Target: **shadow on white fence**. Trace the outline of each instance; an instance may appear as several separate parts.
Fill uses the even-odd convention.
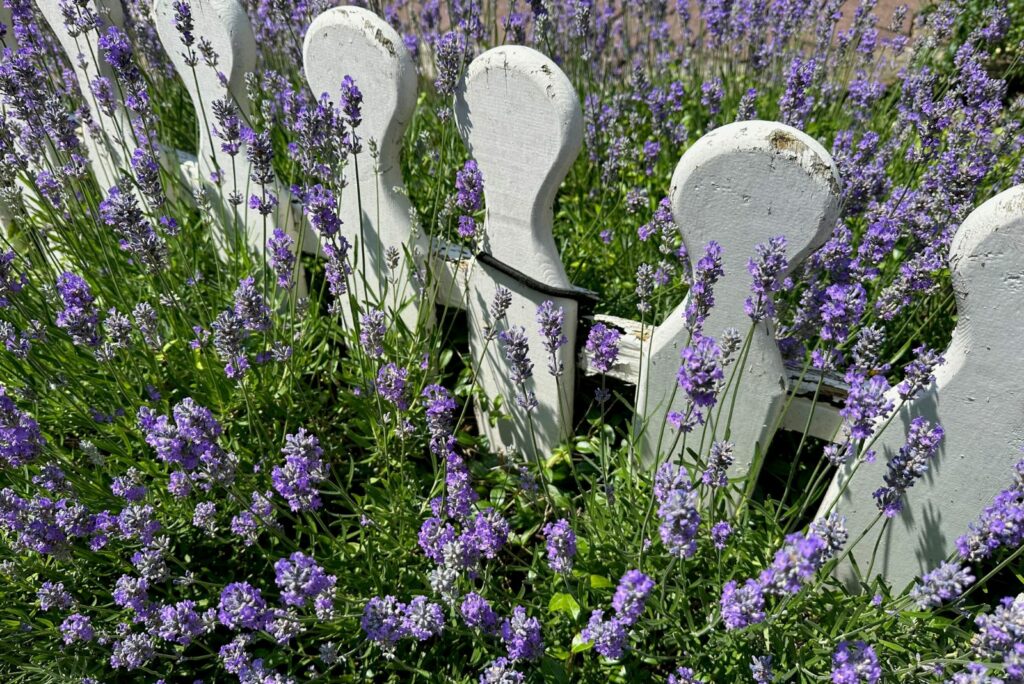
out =
[[[374,301],[410,326],[424,319],[416,308],[409,279],[391,280],[381,256],[388,247],[400,247],[412,262],[402,273],[426,272],[431,296],[418,303],[432,311],[431,302],[466,309],[473,359],[482,359],[478,379],[487,397],[504,397],[502,417],[492,423],[485,406],[477,406],[479,424],[495,448],[545,455],[569,436],[576,373],[595,374],[584,355],[576,356],[580,300],[588,295],[570,284],[552,236],[552,207],[557,190],[582,146],[582,116],[577,95],[565,74],[549,59],[528,47],[499,47],[483,53],[469,66],[454,103],[457,126],[485,181],[484,254],[475,256],[428,239],[413,222],[398,161],[401,142],[416,101],[417,67],[395,30],[370,11],[347,6],[326,11],[314,21],[305,38],[305,73],[314,95],[336,92],[345,74],[353,77],[364,95],[363,139],[374,141],[378,152],[357,154],[346,172],[350,196],[341,203],[344,235],[364,248],[353,251],[354,268],[366,272],[356,299]],[[1024,439],[1024,369],[1015,329],[1024,315],[1024,185],[1005,192],[978,208],[961,227],[950,249],[960,319],[934,386],[903,409],[876,443],[879,460],[837,473],[823,504],[845,514],[853,539],[878,515],[871,493],[880,486],[886,462],[903,444],[911,417],[922,415],[941,423],[947,434],[926,478],[908,493],[904,511],[886,527],[873,566],[899,589],[943,560],[967,526],[1005,485]],[[727,328],[750,329],[743,304],[750,291],[746,263],[757,245],[781,234],[787,238],[791,270],[826,240],[838,212],[839,182],[834,162],[823,147],[800,131],[776,122],[752,121],[726,125],[704,136],[682,156],[672,180],[671,200],[674,219],[691,254],[712,239],[722,244],[725,275],[715,288],[716,305],[705,327],[712,335]],[[213,102],[229,94],[244,113],[244,73],[255,68],[256,40],[239,0],[191,0],[196,36],[210,40],[219,54],[222,77],[187,54],[175,28],[172,0],[155,0],[153,13],[160,37],[193,100],[200,122],[198,171],[184,163],[185,174],[209,186],[214,173],[223,188],[254,192],[245,154],[225,155],[211,133]],[[749,474],[755,452],[765,447],[777,428],[798,430],[826,440],[841,439],[838,409],[846,388],[826,377],[816,403],[810,400],[819,379],[785,368],[769,322],[754,331],[731,421],[736,457],[731,476]],[[620,361],[606,374],[637,386],[637,407],[649,424],[640,441],[645,463],[657,461],[655,440],[668,409],[680,403],[674,392],[683,334],[683,304],[656,327],[601,315],[593,318],[622,329]],[[499,286],[512,293],[505,325],[524,327],[535,372],[525,388],[514,384],[496,341],[487,339],[488,307]],[[111,172],[132,149],[123,133],[125,117],[92,112],[105,131],[90,149],[93,171],[100,184],[111,184]],[[552,360],[543,347],[534,317],[538,305],[549,299],[564,310],[565,343]],[[274,186],[281,202],[274,220],[301,238],[306,252],[317,253],[321,245],[283,188]],[[258,214],[228,202],[219,208],[229,225],[242,225],[252,246],[264,245],[267,222]],[[529,425],[513,396],[524,389],[534,393],[539,407]],[[57,0],[36,0],[50,23],[62,22]],[[85,92],[98,67],[85,61],[76,71]],[[77,43],[63,41],[72,64],[79,64]],[[550,360],[563,367],[559,377],[545,372]],[[863,571],[871,548],[854,553]],[[837,571],[846,579],[853,571],[848,563]]]

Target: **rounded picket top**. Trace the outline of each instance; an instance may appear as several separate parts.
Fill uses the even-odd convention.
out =
[[[789,272],[796,268],[811,252],[826,241],[839,215],[839,174],[828,152],[807,135],[785,124],[763,121],[746,121],[725,125],[705,135],[685,152],[675,170],[670,193],[673,217],[692,260],[700,259],[709,241],[720,244],[723,273],[714,287],[715,303],[703,328],[706,335],[717,338],[727,329],[746,331],[751,324],[744,303],[751,294],[748,261],[755,256],[756,247],[780,235],[785,238]],[[786,370],[769,319],[756,326],[748,344],[741,383],[733,385],[717,399],[721,404],[734,407],[737,418],[727,430],[736,450],[730,476],[746,476],[756,461],[755,453],[765,450],[788,390]],[[686,397],[675,389],[682,348],[688,338],[685,301],[654,330],[638,384],[637,407],[644,419],[641,437],[644,460],[650,464],[679,454],[657,454],[668,411],[686,412]],[[718,426],[712,439],[725,439],[726,426]]]
[[[257,62],[256,39],[249,19],[242,4],[236,0],[191,0],[190,4],[194,25],[193,33],[197,42],[191,47],[200,61],[194,68],[187,63],[186,49],[175,26],[175,0],[154,0],[153,13],[156,29],[165,49],[197,107],[200,100],[207,107],[211,106],[206,100],[214,93],[222,92],[224,87],[220,75],[226,78],[228,90],[234,97],[239,107],[246,111],[248,100],[245,93],[245,74],[255,70]],[[209,67],[198,53],[197,44],[200,39],[208,40],[217,59],[215,67]]]
[[[354,6],[327,9],[313,20],[304,38],[303,54],[306,79],[315,97],[327,92],[332,101],[337,101],[342,79],[349,75],[364,95],[361,123],[357,132],[361,138],[378,142],[382,172],[397,163],[403,134],[414,113],[417,93],[417,74],[415,62],[397,31],[372,11]]]
[[[887,465],[905,443],[912,420],[921,417],[944,428],[944,436],[923,477],[904,494],[902,512],[887,521],[881,532],[878,525],[836,570],[836,575],[852,587],[858,584],[859,574],[882,575],[897,590],[939,565],[955,549],[954,544],[999,492],[1011,486],[1024,442],[1024,358],[1020,353],[1020,322],[1024,317],[1024,185],[1018,185],[985,202],[971,213],[957,231],[950,245],[950,260],[958,317],[943,363],[934,370],[935,382],[892,416],[889,427],[871,438],[878,457],[874,462],[846,463],[837,473],[822,503],[822,512],[831,507],[846,517],[851,538],[857,538],[879,515],[872,493],[884,483]],[[900,403],[895,388],[888,397]]]
[[[549,285],[567,287],[569,283],[552,236],[552,208],[555,195],[582,147],[583,121],[579,99],[569,79],[555,63],[537,51],[523,46],[504,46],[490,49],[471,62],[456,94],[455,115],[460,132],[483,177],[487,216],[485,224],[485,249],[498,260],[517,264],[517,268],[531,277]],[[521,259],[524,253],[530,254],[531,259]]]
[[[674,216],[688,250],[696,259],[708,241],[715,240],[722,246],[724,278],[735,281],[745,291],[739,305],[748,294],[749,276],[746,270],[747,261],[754,256],[755,247],[773,237],[785,236],[790,271],[826,240],[838,217],[839,175],[830,154],[814,139],[793,127],[775,122],[755,120],[730,123],[707,133],[685,152],[673,174],[671,194]]]

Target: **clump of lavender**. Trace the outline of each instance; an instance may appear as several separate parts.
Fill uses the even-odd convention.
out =
[[[618,344],[622,333],[618,329],[607,326],[602,323],[596,323],[589,332],[585,348],[589,357],[591,366],[600,373],[608,373],[617,361],[619,353]]]
[[[1012,486],[1000,492],[989,506],[985,508],[977,520],[969,525],[969,532],[957,539],[956,546],[961,556],[972,562],[989,557],[1000,548],[1018,548],[1024,541],[1024,459],[1016,464],[1015,469],[1016,480]]]
[[[695,336],[702,330],[703,324],[715,303],[713,289],[719,278],[725,274],[722,265],[722,248],[716,241],[711,241],[706,245],[704,254],[698,261],[693,270],[692,280],[684,312],[684,316],[688,328]]]
[[[775,306],[773,295],[784,286],[782,278],[788,267],[788,261],[785,255],[786,241],[783,235],[769,239],[767,243],[757,245],[755,249],[755,257],[748,261],[748,271],[752,277],[751,296],[745,300],[744,307],[746,314],[756,323],[775,316]]]
[[[503,621],[500,631],[501,638],[506,647],[508,658],[513,661],[518,660],[534,661],[540,658],[544,651],[544,642],[542,637],[540,621],[535,617],[529,617],[524,607],[516,606],[513,611],[512,617]]]
[[[921,581],[912,588],[910,595],[919,609],[924,609],[940,606],[957,598],[974,582],[975,578],[969,568],[957,562],[944,561],[936,568],[922,577]]]
[[[915,358],[904,368],[905,378],[896,388],[902,400],[909,401],[927,387],[934,381],[933,369],[944,362],[943,357],[938,353],[922,345],[915,349]]]
[[[256,288],[254,278],[250,276],[240,280],[239,284],[234,293],[234,314],[247,331],[266,331],[271,327],[270,310],[261,292]]]
[[[289,507],[294,511],[311,510],[319,508],[321,504],[318,487],[327,477],[329,465],[323,458],[323,451],[317,438],[302,427],[294,434],[286,435],[286,445],[281,449],[285,459],[284,465],[274,467],[271,475],[275,490],[288,501]]]
[[[581,632],[581,637],[584,641],[593,643],[596,651],[607,658],[617,659],[622,656],[629,630],[637,621],[643,612],[647,598],[654,587],[654,580],[637,570],[629,570],[621,578],[612,600],[614,615],[605,619],[605,611],[600,609],[592,612],[587,627]]]
[[[716,441],[711,444],[706,468],[702,474],[701,479],[704,485],[712,487],[725,487],[728,483],[727,472],[733,461],[733,453],[734,445],[727,441]]]
[[[22,273],[16,272],[14,266],[16,255],[13,249],[5,252],[0,252],[0,310],[10,306],[11,298],[20,292],[27,281],[26,276]]]
[[[660,466],[656,474],[654,488],[654,496],[659,505],[657,512],[660,521],[659,534],[662,542],[671,554],[681,558],[689,558],[697,551],[696,538],[701,519],[698,509],[698,496],[684,467],[667,461]]]
[[[267,241],[267,248],[269,263],[277,279],[277,285],[282,288],[290,289],[293,284],[293,274],[296,258],[293,251],[294,239],[280,228],[275,228],[273,234]]]
[[[529,342],[524,328],[520,326],[514,326],[499,333],[498,337],[503,347],[505,357],[509,364],[509,370],[510,378],[517,387],[516,403],[527,412],[537,408],[537,400],[534,392],[526,389],[526,381],[532,377],[533,363],[529,358]]]
[[[95,299],[87,282],[75,273],[64,272],[57,279],[57,291],[64,308],[58,312],[55,325],[67,331],[75,345],[98,347],[100,340],[98,332],[98,314],[95,304]]]
[[[480,210],[483,205],[483,178],[475,160],[468,160],[457,173],[455,182],[456,192],[455,205],[464,212],[472,213]]]
[[[498,633],[501,620],[488,601],[475,592],[470,592],[465,597],[460,607],[460,612],[467,626],[474,629],[478,629],[489,635],[494,635]]]
[[[538,307],[536,315],[542,346],[548,355],[548,372],[555,377],[562,375],[564,368],[564,364],[558,357],[558,350],[568,342],[568,338],[563,334],[564,310],[560,307],[556,307],[552,301],[547,300]]]
[[[888,463],[887,472],[884,478],[886,486],[875,491],[873,495],[879,508],[888,518],[899,514],[903,507],[903,496],[908,489],[927,472],[929,460],[934,456],[944,435],[943,429],[938,425],[933,425],[923,417],[913,418],[910,426],[906,443]]]
[[[408,371],[393,363],[388,363],[381,367],[377,375],[375,386],[380,397],[389,402],[401,411],[410,408],[406,390],[408,377]]]
[[[729,630],[738,629],[764,621],[765,598],[772,595],[781,596],[795,594],[832,558],[836,556],[846,542],[847,532],[842,520],[834,513],[827,518],[815,520],[809,527],[807,533],[793,533],[786,537],[784,546],[775,553],[772,564],[761,572],[757,579],[749,579],[742,585],[733,580],[724,585],[720,604],[724,623]]]
[[[504,321],[512,300],[511,292],[505,287],[498,285],[495,290],[493,298],[488,310],[489,319],[484,331],[485,337],[488,341],[494,340],[499,335],[498,324]]]
[[[146,219],[138,204],[136,196],[131,192],[122,191],[118,186],[110,188],[107,198],[99,204],[100,216],[104,223],[113,228],[119,239],[120,248],[133,256],[151,273],[158,273],[167,267],[168,249],[164,240],[157,232],[150,221]]]
[[[833,684],[875,684],[880,680],[882,672],[876,653],[871,646],[862,641],[852,642],[842,641],[837,647],[832,656],[833,671],[831,676]]]
[[[258,630],[264,627],[268,617],[266,604],[259,590],[253,587],[247,582],[235,582],[226,586],[221,593],[218,608],[218,619],[223,625],[232,630],[246,629],[251,630]]]
[[[10,467],[15,468],[35,460],[41,453],[46,441],[42,436],[39,425],[33,417],[18,408],[4,385],[0,383],[0,462]]]
[[[572,570],[574,558],[576,554],[576,536],[569,523],[566,519],[561,519],[553,523],[549,523],[542,529],[546,539],[546,550],[549,566],[554,572],[563,574],[568,573]]]
[[[383,312],[375,309],[367,312],[360,317],[360,343],[365,353],[373,358],[380,358],[384,352],[383,344],[385,333],[385,316]]]

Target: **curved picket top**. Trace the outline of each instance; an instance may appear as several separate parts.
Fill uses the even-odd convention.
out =
[[[470,64],[455,99],[455,115],[459,130],[483,177],[486,214],[483,229],[483,249],[495,261],[512,267],[519,275],[477,262],[466,286],[472,357],[481,359],[479,382],[488,398],[504,397],[506,418],[492,424],[478,407],[481,425],[494,447],[542,457],[569,435],[571,429],[575,367],[574,351],[578,306],[573,298],[541,293],[536,285],[567,292],[571,287],[552,235],[554,196],[582,146],[582,114],[578,97],[566,75],[551,60],[528,47],[502,46],[483,53]],[[509,377],[501,342],[486,342],[483,327],[489,324],[488,307],[499,284],[513,293],[504,327],[521,326],[527,331],[534,368],[526,389],[535,392],[539,407],[532,413],[533,435],[524,411],[512,400],[517,391]],[[556,354],[565,371],[558,379],[547,372],[548,356],[541,345],[535,309],[547,299],[564,310],[564,333],[569,340]]]
[[[916,577],[934,568],[953,551],[955,542],[999,492],[1012,484],[1013,467],[1020,459],[1024,437],[1024,362],[1018,329],[1024,317],[1024,185],[1019,185],[990,199],[974,211],[959,228],[949,250],[958,317],[944,364],[935,370],[936,382],[913,402],[902,407],[895,419],[873,445],[879,455],[874,463],[848,464],[835,476],[821,509],[831,506],[845,516],[853,540],[879,515],[872,493],[883,485],[887,462],[904,444],[911,419],[921,416],[944,427],[945,436],[924,477],[906,493],[903,512],[884,525],[878,524],[852,553],[862,574],[867,572],[878,533],[882,534],[871,575],[881,574],[899,591]],[[848,561],[837,569],[837,575],[853,586],[856,574]]]
[[[316,98],[325,92],[336,103],[344,76],[351,76],[363,94],[362,121],[355,131],[364,143],[362,153],[348,161],[343,171],[346,187],[340,202],[342,232],[356,248],[350,251],[351,266],[360,275],[351,279],[356,299],[382,302],[382,308],[400,308],[399,314],[410,329],[415,329],[420,309],[410,276],[412,270],[420,267],[428,251],[427,240],[420,230],[413,235],[410,201],[401,190],[405,185],[399,161],[403,136],[414,113],[417,91],[416,66],[401,37],[388,23],[369,10],[357,7],[338,7],[323,12],[313,21],[304,38],[304,69],[309,86]],[[384,262],[384,253],[391,246],[404,251],[397,281],[389,284],[388,278],[394,276]],[[368,140],[376,141],[379,155],[374,160],[367,147]],[[416,263],[406,264],[406,250],[415,257]]]
[[[129,160],[137,147],[128,116],[123,104],[115,75],[98,45],[100,34],[94,30],[72,37],[65,26],[60,0],[36,0],[36,5],[66,54],[77,79],[83,99],[99,132],[99,139],[87,132],[81,138],[88,152],[90,168],[103,194],[120,181],[121,169],[129,169]],[[87,7],[98,14],[107,26],[113,25],[123,30],[125,18],[120,0],[87,0]],[[116,104],[113,119],[99,110],[90,83],[99,76],[107,78],[112,86],[112,95]]]
[[[705,335],[717,338],[730,327],[745,335],[752,325],[743,304],[750,295],[751,277],[746,267],[757,246],[779,235],[786,237],[790,271],[826,240],[838,216],[839,198],[838,174],[830,155],[811,137],[787,125],[764,121],[745,121],[722,126],[698,140],[682,157],[673,175],[671,197],[674,218],[692,260],[698,260],[709,240],[721,244],[724,274],[714,288],[715,305],[703,327]],[[733,477],[748,474],[758,444],[765,445],[787,392],[787,374],[769,321],[755,328],[735,402],[729,438],[735,445],[735,461],[729,473]],[[663,453],[674,442],[665,418],[669,410],[684,412],[688,403],[681,389],[673,395],[681,352],[689,340],[683,316],[686,300],[654,330],[649,347],[645,349],[637,397],[638,412],[647,418],[641,437],[644,460],[653,463],[658,459],[659,435],[666,431],[661,443]],[[719,404],[725,408],[712,436],[723,440],[733,389],[719,395]],[[725,375],[738,372],[735,362]]]
[[[266,189],[279,199],[278,209],[265,220],[256,210],[249,209],[247,201],[236,207],[228,203],[227,196],[235,190],[246,197],[259,191],[249,180],[250,167],[243,149],[233,158],[222,150],[220,142],[211,132],[216,122],[212,109],[213,102],[230,93],[244,121],[250,109],[245,87],[245,75],[256,69],[257,51],[254,33],[244,8],[238,0],[190,0],[196,40],[203,38],[209,41],[217,57],[216,68],[210,68],[201,57],[194,68],[188,64],[185,50],[174,24],[174,0],[154,0],[152,16],[161,42],[189,94],[199,121],[198,160],[200,176],[205,184],[212,185],[211,176],[219,170],[221,181],[209,198],[221,215],[221,226],[240,225],[252,250],[261,251],[274,228],[281,227],[298,239],[298,225],[306,231],[302,244],[308,251],[316,248],[316,238],[293,207],[290,192],[277,181]],[[230,235],[218,233],[215,237],[222,252],[232,243]]]

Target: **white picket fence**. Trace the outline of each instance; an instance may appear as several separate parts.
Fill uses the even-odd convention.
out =
[[[453,107],[458,129],[484,177],[486,212],[482,255],[474,256],[428,239],[412,221],[398,161],[403,135],[416,103],[417,69],[398,34],[371,11],[347,6],[326,11],[314,21],[304,40],[305,73],[313,95],[337,92],[344,75],[353,76],[364,95],[363,138],[377,142],[377,158],[364,151],[344,172],[350,188],[341,204],[346,238],[365,242],[370,257],[355,266],[363,271],[358,300],[382,301],[386,292],[411,293],[411,282],[389,283],[379,255],[389,246],[404,247],[431,286],[419,305],[434,310],[430,302],[466,309],[472,358],[480,360],[479,381],[487,397],[504,397],[500,418],[492,421],[486,406],[476,406],[480,427],[494,447],[530,456],[547,454],[569,436],[576,373],[594,374],[585,356],[576,354],[582,292],[570,283],[552,236],[552,209],[557,190],[581,148],[583,128],[580,104],[568,77],[549,59],[528,47],[508,46],[489,50],[470,63]],[[923,414],[946,428],[946,438],[926,478],[908,493],[904,512],[887,526],[873,566],[899,589],[946,557],[971,520],[1007,485],[1024,439],[1024,357],[1014,345],[1024,302],[1024,186],[1008,190],[977,209],[960,229],[950,251],[960,319],[934,386],[905,408],[877,442],[878,461],[863,465],[848,483],[849,468],[837,474],[821,510],[836,504],[855,538],[878,515],[871,493],[881,485],[886,462],[903,444],[910,418]],[[781,234],[787,238],[791,269],[825,241],[836,219],[840,189],[836,166],[825,149],[804,133],[776,122],[750,121],[725,125],[702,138],[683,154],[672,180],[672,212],[691,255],[713,239],[722,245],[725,275],[715,288],[716,305],[704,328],[711,334],[729,328],[750,329],[743,305],[750,292],[746,262],[758,244]],[[173,22],[173,1],[155,0],[153,13],[161,39],[200,114],[199,160],[182,164],[184,174],[208,185],[211,172],[221,170],[221,188],[246,187],[250,170],[243,154],[227,160],[203,123],[212,121],[211,103],[229,92],[244,109],[244,75],[255,68],[258,46],[239,0],[191,0],[196,35],[212,41],[227,85],[204,65],[189,66]],[[802,382],[784,365],[769,322],[756,328],[739,386],[720,400],[735,403],[731,436],[737,456],[731,475],[748,474],[756,448],[765,446],[775,425],[802,431],[811,416],[814,380]],[[607,374],[637,386],[637,408],[649,423],[640,441],[646,463],[656,461],[654,440],[669,408],[681,408],[681,395],[673,400],[682,334],[684,302],[657,327],[600,315],[594,318],[623,329],[621,361]],[[517,392],[497,341],[487,341],[488,307],[499,285],[512,293],[506,325],[526,328],[535,371],[529,385],[539,402],[530,424],[512,398]],[[563,374],[552,377],[534,318],[537,306],[548,299],[563,309],[566,344],[556,352]],[[827,380],[809,422],[811,435],[832,441],[838,433],[842,384]],[[109,163],[121,164],[123,123],[95,114],[112,144],[89,149],[98,182],[110,183]],[[319,243],[282,187],[273,187],[281,201],[275,225],[287,226],[315,254]],[[260,216],[241,216],[251,246],[261,246],[266,226]],[[59,37],[64,32],[57,0],[36,0]],[[387,311],[413,325],[420,313],[415,304]],[[92,0],[112,23],[119,20],[110,0]],[[862,544],[854,555],[863,570],[872,544]],[[86,62],[77,75],[84,86],[94,74]],[[238,207],[219,207],[231,226]],[[79,48],[64,41],[73,65]],[[779,414],[790,395],[795,395],[784,417]],[[851,578],[849,563],[838,574]]]

